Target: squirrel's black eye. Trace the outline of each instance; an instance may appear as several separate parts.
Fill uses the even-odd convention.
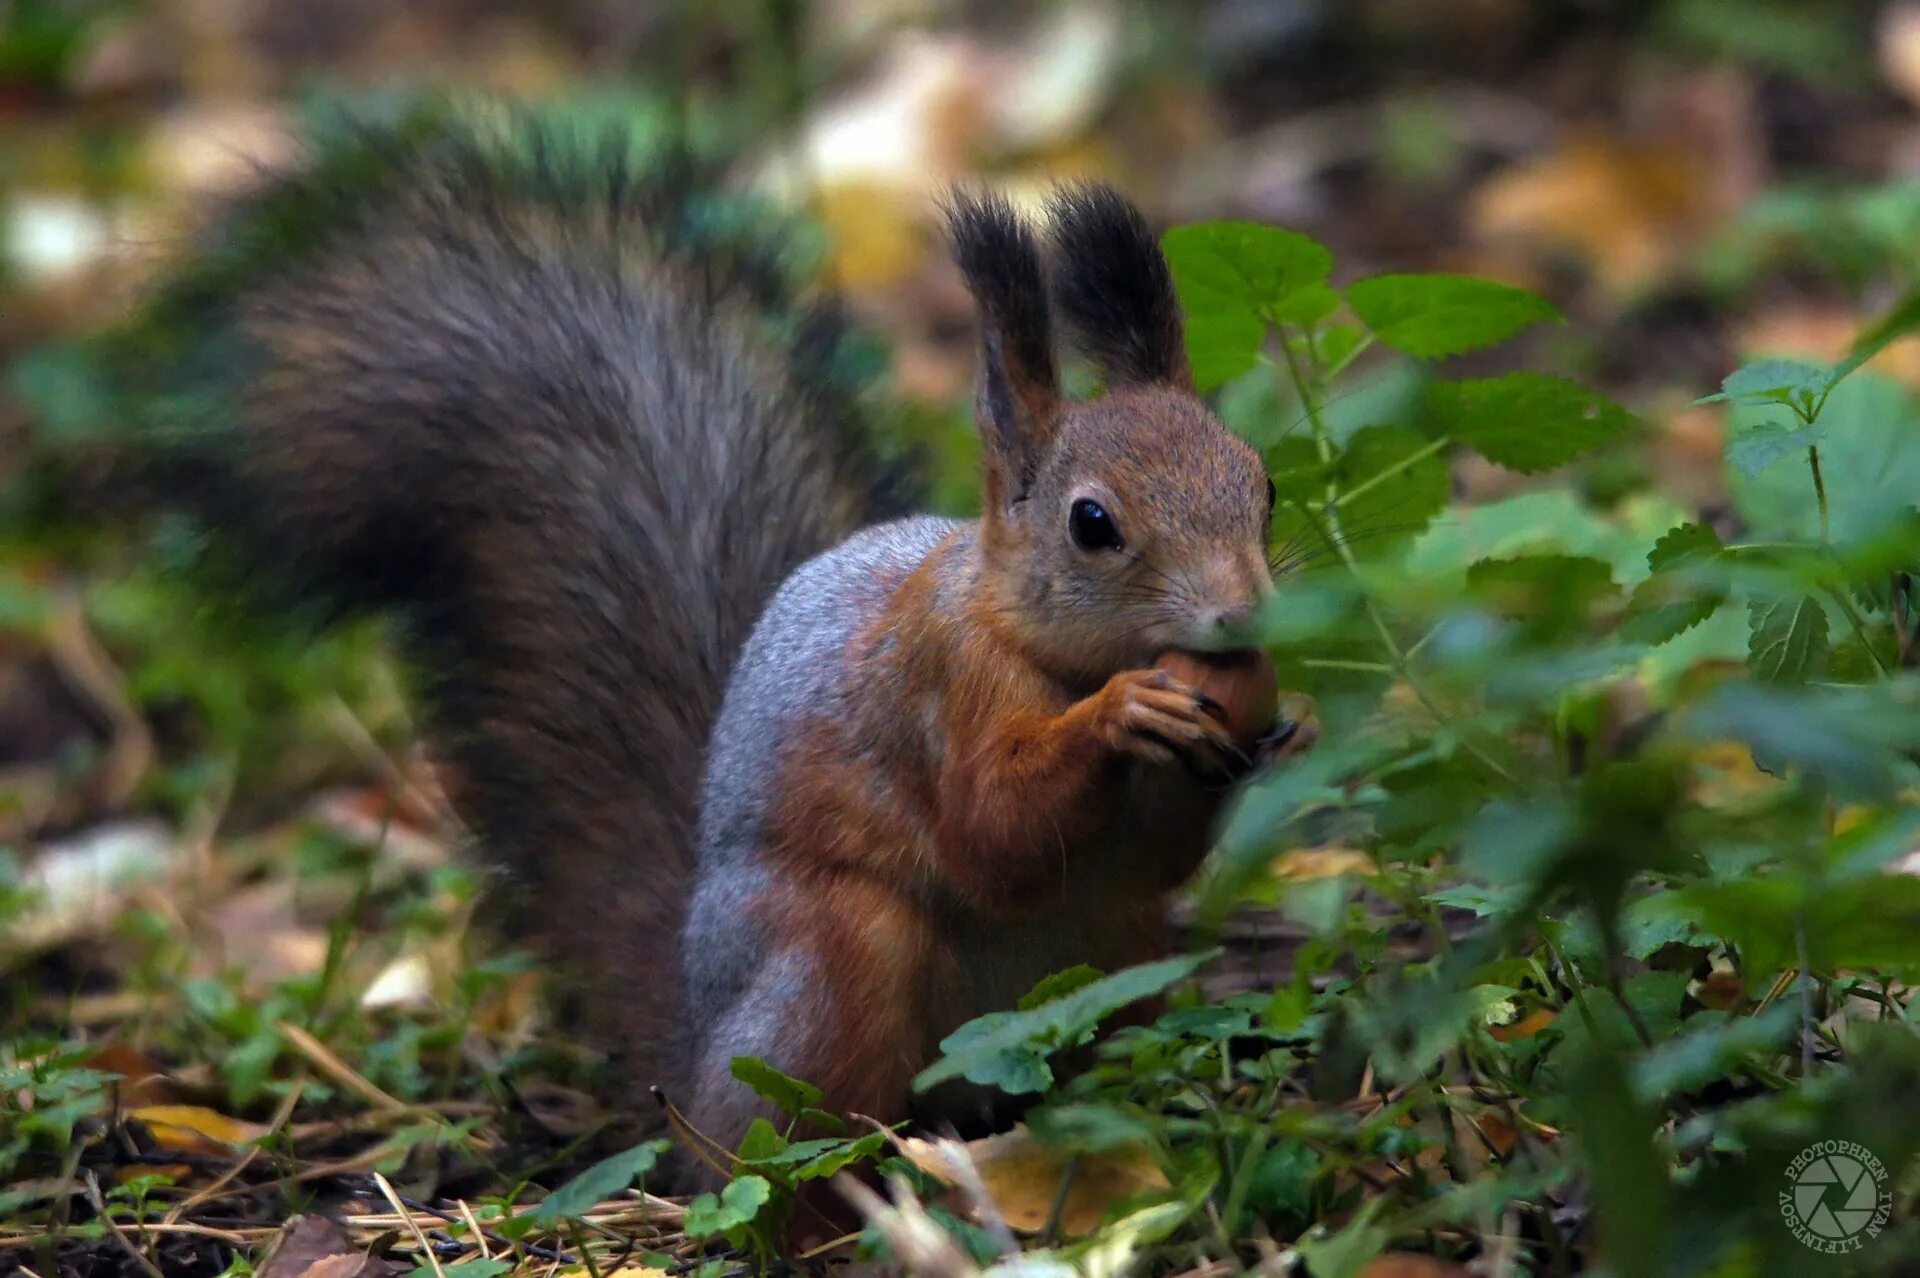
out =
[[[1074,502],[1069,513],[1069,532],[1076,545],[1084,551],[1121,550],[1124,544],[1114,520],[1100,504],[1090,499],[1083,498]]]
[[[1277,503],[1277,488],[1273,480],[1270,477],[1267,483],[1267,503],[1270,515],[1274,509]]]

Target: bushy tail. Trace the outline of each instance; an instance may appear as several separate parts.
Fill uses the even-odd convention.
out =
[[[592,144],[532,121],[453,126],[437,114],[390,129],[351,131],[301,172],[253,197],[120,339],[123,366],[146,380],[149,430],[168,432],[185,497],[247,557],[257,581],[344,609],[380,608],[402,616],[454,801],[496,860],[527,885],[526,909],[612,1025],[645,1081],[673,1082],[681,913],[689,887],[701,758],[731,664],[765,598],[797,563],[880,511],[854,405],[831,366],[845,349],[834,323],[786,298],[774,241],[747,233],[734,205],[701,196],[701,176],[687,160],[640,156],[628,138]]]

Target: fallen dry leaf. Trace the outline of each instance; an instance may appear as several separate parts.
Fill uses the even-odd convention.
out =
[[[433,965],[428,955],[418,951],[411,951],[395,956],[371,981],[360,997],[359,1004],[362,1010],[369,1011],[431,1007],[435,999],[435,983]]]
[[[1517,1135],[1511,1125],[1498,1114],[1486,1113],[1473,1120],[1475,1125],[1493,1152],[1503,1157],[1510,1153],[1517,1140]]]
[[[1005,1133],[971,1142],[901,1138],[897,1143],[902,1155],[920,1169],[952,1186],[959,1182],[953,1160],[961,1157],[971,1163],[1001,1219],[1012,1229],[1034,1234],[1045,1230],[1070,1164],[1074,1175],[1060,1208],[1059,1227],[1064,1236],[1082,1236],[1096,1229],[1112,1205],[1130,1196],[1171,1187],[1148,1148],[1128,1147],[1073,1158],[1034,1139],[1023,1124]]]
[[[1638,123],[1620,131],[1570,130],[1558,149],[1495,174],[1471,197],[1468,220],[1478,244],[1499,256],[1516,245],[1580,259],[1604,297],[1619,304],[1660,280],[1684,273],[1706,235],[1750,197],[1762,179],[1764,148],[1753,124],[1752,87],[1738,74],[1711,72],[1680,77],[1643,92],[1629,113]]]
[[[1884,9],[1879,18],[1877,36],[1878,60],[1883,74],[1891,86],[1911,103],[1920,104],[1920,4],[1896,3]]]
[[[1429,1256],[1409,1253],[1385,1253],[1367,1262],[1360,1270],[1360,1278],[1472,1278],[1471,1271],[1461,1265]]]
[[[334,792],[324,795],[313,804],[312,815],[317,822],[355,841],[378,850],[382,860],[394,866],[413,871],[427,871],[447,864],[451,854],[445,843],[430,831],[425,832],[409,814],[410,803],[394,799],[389,791],[375,786]]]
[[[103,1044],[88,1055],[84,1063],[87,1068],[118,1075],[124,1080],[117,1088],[118,1102],[124,1107],[160,1106],[178,1103],[181,1095],[159,1064],[143,1053],[116,1038]]]
[[[284,1228],[273,1253],[257,1271],[257,1278],[386,1278],[404,1271],[402,1266],[364,1254],[354,1245],[344,1229],[334,1221],[315,1215],[297,1217]]]
[[[321,971],[328,952],[328,935],[321,929],[298,921],[293,880],[282,878],[251,885],[225,896],[207,914],[208,941],[193,954],[196,971],[209,976],[238,969],[245,990],[260,994],[279,982]]]
[[[228,1153],[237,1147],[267,1134],[264,1126],[232,1118],[201,1106],[185,1105],[148,1105],[127,1110],[125,1117],[142,1122],[161,1149],[214,1154]]]
[[[185,854],[170,831],[160,822],[142,819],[103,825],[56,843],[44,843],[22,877],[22,887],[37,898],[40,907],[10,922],[3,947],[10,952],[32,952],[68,942],[110,926],[139,890],[162,880],[182,866]]]
[[[1343,876],[1368,877],[1378,874],[1377,864],[1365,853],[1353,848],[1330,846],[1326,847],[1291,850],[1276,857],[1271,866],[1273,877],[1286,882],[1301,882]]]

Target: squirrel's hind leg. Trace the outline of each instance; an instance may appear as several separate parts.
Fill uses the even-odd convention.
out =
[[[892,1124],[907,1118],[913,1077],[926,1064],[917,996],[924,964],[924,929],[895,895],[843,882],[781,912],[789,918],[810,920],[809,931],[775,926],[777,938],[739,996],[707,1026],[699,1041],[688,1117],[703,1134],[733,1149],[756,1116],[782,1121],[773,1108],[731,1075],[733,1059],[750,1055],[822,1089],[822,1110]]]

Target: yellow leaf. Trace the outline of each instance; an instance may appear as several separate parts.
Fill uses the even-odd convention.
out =
[[[1850,805],[1839,810],[1834,816],[1832,834],[1837,838],[1845,835],[1860,827],[1873,815],[1874,809],[1859,805]]]
[[[1271,868],[1274,877],[1287,882],[1298,882],[1344,876],[1369,877],[1378,874],[1378,868],[1371,857],[1357,849],[1341,847],[1321,847],[1287,851],[1275,859]]]
[[[191,1178],[192,1170],[187,1164],[155,1164],[147,1163],[123,1166],[115,1170],[113,1178],[115,1184],[124,1185],[149,1176],[164,1176],[178,1184]]]
[[[200,1106],[182,1105],[153,1105],[129,1109],[125,1115],[145,1125],[158,1146],[163,1149],[220,1154],[267,1134],[264,1126],[238,1120]]]
[[[1759,769],[1746,745],[1730,742],[1705,743],[1691,752],[1695,766],[1694,797],[1702,806],[1718,809],[1734,806],[1777,787],[1780,782]]]
[[[1689,144],[1675,139],[1642,140],[1587,133],[1574,135],[1559,151],[1514,166],[1488,180],[1470,200],[1469,220],[1479,241],[1492,245],[1518,241],[1581,258],[1603,290],[1615,300],[1627,298],[1652,281],[1674,272],[1727,207],[1728,194]]]
[[[1520,1040],[1536,1036],[1555,1021],[1557,1014],[1553,1009],[1539,1007],[1517,1021],[1504,1025],[1488,1025],[1488,1033],[1498,1041],[1507,1042]]]
[[[1035,1234],[1045,1229],[1070,1163],[1074,1174],[1060,1210],[1059,1229],[1066,1236],[1081,1236],[1093,1231],[1113,1205],[1130,1196],[1170,1188],[1169,1181],[1146,1147],[1126,1147],[1073,1158],[1036,1141],[1023,1125],[1002,1134],[970,1142],[905,1138],[896,1142],[903,1156],[922,1170],[952,1186],[961,1181],[960,1160],[971,1163],[1001,1219],[1012,1229]]]
[[[867,183],[847,183],[820,192],[816,212],[828,232],[831,245],[830,275],[836,287],[853,292],[892,286],[923,263],[930,255],[930,238],[924,227],[922,205],[889,188]]]

